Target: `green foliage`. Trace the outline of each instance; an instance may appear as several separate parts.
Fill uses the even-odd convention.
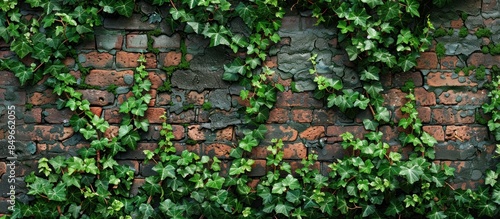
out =
[[[445,56],[446,50],[446,49],[443,43],[437,43],[436,46],[435,50],[436,52],[436,56],[437,54],[438,58],[441,58]]]
[[[490,37],[492,34],[491,30],[487,28],[479,28],[475,33],[475,35],[479,38],[486,37]]]
[[[461,29],[460,27],[459,33],[459,37],[463,37],[462,38],[466,37],[469,33],[467,28],[466,27],[462,27]]]

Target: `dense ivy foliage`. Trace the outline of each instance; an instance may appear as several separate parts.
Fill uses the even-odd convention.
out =
[[[499,172],[489,171],[486,178],[487,187],[476,191],[453,191],[446,181],[453,176],[453,169],[433,162],[436,140],[422,129],[422,123],[418,118],[412,84],[405,86],[408,101],[401,110],[408,116],[397,123],[405,131],[400,135],[401,144],[414,149],[407,155],[390,149],[377,127],[390,121],[390,112],[383,106],[382,87],[379,75],[386,72],[405,72],[415,67],[417,55],[430,45],[429,33],[433,28],[423,13],[421,1],[413,0],[386,1],[380,0],[338,1],[325,0],[313,1],[298,1],[287,6],[311,11],[318,22],[338,28],[340,45],[347,53],[350,61],[355,62],[364,86],[358,89],[345,89],[341,81],[318,73],[316,55],[311,56],[313,67],[310,71],[318,86],[315,96],[326,101],[328,106],[345,111],[355,108],[372,110],[374,120],[364,120],[363,124],[368,132],[363,140],[354,138],[350,133],[343,134],[343,147],[351,153],[329,166],[331,171],[327,176],[314,167],[317,156],[312,154],[302,161],[302,167],[293,170],[289,163],[283,161],[283,143],[277,138],[268,148],[268,173],[257,181],[246,176],[255,161],[247,157],[250,151],[260,143],[266,131],[264,124],[276,100],[276,93],[288,89],[268,79],[274,72],[263,65],[273,44],[281,40],[276,31],[280,28],[286,2],[275,0],[238,1],[218,0],[151,0],[151,4],[168,10],[167,19],[174,30],[203,35],[210,40],[210,46],[226,46],[236,52],[245,54],[224,67],[223,80],[238,82],[245,87],[239,95],[251,104],[246,109],[248,130],[231,153],[232,160],[224,166],[224,162],[215,157],[202,156],[186,151],[177,151],[173,145],[171,127],[165,123],[158,149],[144,152],[157,175],[145,178],[138,194],[130,195],[134,172],[129,166],[118,164],[114,157],[118,152],[136,148],[142,131],[147,131],[149,126],[144,114],[152,97],[148,93],[151,87],[141,58],[134,74],[133,96],[128,98],[119,108],[123,116],[117,136],[104,135],[110,124],[90,111],[90,104],[76,89],[83,86],[63,63],[64,59],[76,55],[75,48],[84,38],[93,34],[93,28],[100,25],[104,14],[131,16],[135,9],[134,0],[109,1],[39,0],[26,0],[25,2],[9,1],[0,2],[0,35],[15,54],[16,58],[0,60],[1,68],[14,72],[23,85],[35,84],[47,76],[45,84],[61,97],[57,103],[60,109],[66,107],[78,113],[69,120],[72,127],[90,143],[90,147],[78,151],[79,156],[46,158],[39,159],[38,173],[32,173],[25,177],[29,192],[35,199],[30,203],[18,203],[11,218],[33,217],[38,218],[226,218],[241,217],[256,218],[389,217],[466,218],[498,215],[500,200],[500,188],[497,182]],[[493,132],[498,130],[498,94],[492,91],[493,102],[484,106],[486,112],[493,112],[493,119],[488,125]],[[238,17],[248,26],[249,34],[234,33],[228,23]],[[156,22],[161,15],[155,15],[149,22]],[[20,10],[29,11],[34,14],[26,15]],[[433,1],[440,4],[447,1]]]

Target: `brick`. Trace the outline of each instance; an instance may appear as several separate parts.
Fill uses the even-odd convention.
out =
[[[147,49],[147,47],[148,39],[146,34],[130,34],[126,35],[126,48],[133,49]]]
[[[277,63],[278,59],[277,61],[277,56],[273,56],[271,57],[267,57],[263,64],[265,66],[269,68],[275,68],[279,65]]]
[[[266,134],[266,139],[272,139],[276,138],[277,139],[281,139],[284,141],[294,141],[296,140],[298,136],[298,132],[290,126],[288,125],[281,125],[269,124],[271,125],[266,125],[268,131]]]
[[[108,32],[107,34],[101,34],[97,33],[95,34],[96,42],[97,49],[102,50],[111,50],[116,49],[114,50],[119,50],[122,48],[123,42],[123,36],[120,34],[113,34]]]
[[[89,53],[80,53],[78,57],[79,61],[83,67],[104,68],[111,68],[113,65],[114,59],[113,55],[112,55],[108,53],[91,52]]]
[[[153,42],[153,48],[162,49],[179,49],[180,47],[181,38],[179,34],[175,34],[171,36],[164,35],[156,36],[152,36]]]
[[[450,125],[469,124],[474,123],[475,120],[474,115],[474,110],[458,110],[450,108],[438,108],[436,109],[432,109],[432,114],[431,123],[437,124]]]
[[[467,61],[467,62],[469,66],[471,65],[478,66],[483,65],[487,68],[491,68],[494,65],[498,65],[499,62],[500,64],[500,55],[495,55],[495,56],[488,54],[478,53],[474,53],[470,55]]]
[[[15,75],[14,73],[6,71],[0,71],[0,78],[3,80],[0,80],[0,86],[13,86],[17,87],[21,85],[20,84],[19,80]]]
[[[72,115],[76,114],[75,113],[69,109],[66,108],[61,110],[58,110],[54,108],[47,108],[49,109],[45,109],[42,113],[42,115],[46,115],[44,116],[44,120],[48,123],[53,124],[60,124],[69,123],[69,121]]]
[[[37,107],[35,108],[30,109],[32,110],[28,110],[24,112],[24,122],[28,124],[29,123],[41,123],[42,121],[42,108]]]
[[[401,127],[395,127],[388,125],[384,125],[379,127],[379,131],[383,133],[382,140],[382,141],[387,143],[392,146],[392,145],[396,145],[401,143],[398,141],[398,137],[401,132],[405,132],[404,131]]]
[[[39,141],[55,139],[62,141],[72,136],[74,132],[72,127],[63,127],[63,125],[21,125],[16,127],[17,129],[17,134],[16,139],[23,141]]]
[[[283,159],[303,159],[307,157],[307,149],[303,143],[299,142],[300,143],[285,143],[283,149],[284,154]]]
[[[145,56],[146,62],[144,65],[147,69],[155,68],[157,67],[157,63],[156,56],[154,53],[148,53],[144,54],[140,53],[135,53],[122,51],[118,51],[116,54],[116,66],[120,68],[134,68],[139,66],[139,62],[138,61],[141,55]]]
[[[133,82],[133,74],[134,74],[132,70],[117,71],[113,70],[91,70],[89,74],[85,79],[85,83],[89,84],[87,85],[102,87],[106,87],[110,85],[125,86],[130,86]]]
[[[215,157],[223,159],[227,159],[230,158],[230,151],[231,151],[233,147],[232,146],[220,143],[214,143],[210,144],[204,145],[204,148],[205,154],[211,157]]]
[[[216,131],[216,140],[219,141],[229,141],[233,140],[234,132],[234,128],[231,126],[229,126],[227,127]]]
[[[310,148],[310,152],[318,155],[318,161],[335,161],[339,159],[343,158],[346,153],[341,144],[337,143],[333,144],[327,144],[322,148]]]
[[[467,126],[461,126],[449,125],[451,126],[446,126],[445,133],[445,140],[458,141],[469,141],[471,137],[470,133],[471,131],[471,127]]]
[[[341,142],[343,137],[339,136],[344,133],[349,132],[355,136],[355,138],[359,138],[362,139],[367,132],[364,128],[363,126],[328,126],[327,129],[326,135],[329,137],[328,142]]]
[[[315,109],[313,112],[312,124],[315,125],[323,125],[332,124],[336,122],[337,120],[337,118],[334,111],[332,110],[319,109]]]
[[[448,105],[471,106],[480,106],[488,101],[488,91],[484,89],[483,90],[479,90],[476,92],[468,91],[470,92],[464,92],[460,91],[450,90],[444,92],[439,95],[439,103],[444,105]]]
[[[455,86],[477,86],[477,83],[473,82],[461,72],[458,75],[454,73],[448,72],[432,72],[428,74],[426,79],[427,85],[428,85],[432,87]]]
[[[205,96],[207,95],[208,91],[206,91],[199,93],[195,91],[190,91],[187,95],[186,100],[188,103],[196,105],[203,105],[205,101]]]
[[[440,59],[440,65],[441,69],[446,70],[453,70],[460,66],[463,65],[463,64],[457,56],[446,56]]]
[[[74,58],[70,57],[66,57],[63,61],[63,64],[67,67],[71,69],[75,67],[76,63],[76,60]]]
[[[418,114],[418,118],[424,123],[429,123],[431,120],[431,115],[432,111],[430,107],[418,107],[417,110]]]
[[[422,129],[424,131],[431,135],[439,142],[443,142],[445,139],[445,135],[444,131],[443,126],[435,125],[431,126],[423,126]]]
[[[159,59],[161,63],[160,64],[167,67],[170,66],[176,66],[180,64],[182,59],[182,53],[174,51],[170,51],[172,52],[162,53],[160,53],[160,55]]]
[[[411,81],[414,83],[415,87],[421,87],[423,84],[423,76],[421,72],[415,71],[414,72],[410,72],[396,73],[394,74],[392,82],[392,86],[397,87],[402,87],[404,86],[406,82]],[[381,79],[382,83],[384,80],[385,79]]]
[[[111,139],[118,136],[119,130],[119,126],[111,125],[110,126],[104,133],[104,136],[109,139]]]
[[[451,28],[458,29],[459,29],[464,26],[464,23],[462,19],[460,18],[456,19],[458,20],[451,20],[450,23]]]
[[[174,140],[180,140],[184,138],[185,136],[185,130],[184,126],[180,125],[172,125],[172,132],[174,136]]]
[[[140,165],[139,161],[133,160],[121,160],[116,162],[120,165],[127,166],[132,170],[133,170],[135,175],[139,175]]]
[[[157,72],[149,72],[148,74],[148,78],[151,82],[152,83],[151,88],[153,89],[157,89],[163,85],[166,80],[166,74]]]
[[[136,196],[139,192],[139,188],[141,188],[145,183],[145,179],[143,178],[134,178],[130,191],[130,193],[132,196]]]
[[[434,146],[435,152],[435,159],[438,160],[467,160],[472,158],[476,155],[477,151],[476,147],[472,144],[468,143],[456,142],[450,141],[452,142],[448,142],[440,143]]]
[[[277,107],[287,107],[302,106],[306,106],[314,108],[319,108],[323,106],[323,104],[321,101],[314,98],[312,92],[294,93],[291,91],[286,91],[284,92],[278,92],[277,97],[277,101],[275,105]]]
[[[98,106],[105,106],[113,104],[115,100],[115,95],[107,91],[98,90],[92,89],[87,89],[85,90],[79,90],[77,91],[82,93],[82,99],[85,99],[89,101],[91,105]]]
[[[289,110],[282,108],[274,108],[270,110],[269,117],[267,121],[267,123],[286,123],[289,119]]]
[[[101,108],[103,107],[90,107],[90,110],[93,114],[98,116],[101,117],[103,109]]]
[[[162,108],[148,108],[145,113],[145,118],[147,118],[151,124],[160,124],[164,122],[164,120],[160,118],[161,116],[165,115],[166,111],[166,109]]]
[[[305,130],[301,132],[299,136],[300,136],[301,139],[310,140],[316,140],[324,136],[325,136],[325,127],[323,126],[310,126]]]
[[[184,150],[198,154],[201,154],[202,148],[200,144],[193,144],[179,143],[177,142],[173,144],[176,149],[176,154],[180,155]]]
[[[423,52],[417,60],[417,64],[416,68],[419,69],[436,69],[438,65],[438,61],[437,56],[435,52]]]
[[[267,151],[267,146],[255,146],[257,147],[253,147],[251,152],[251,156],[254,159],[266,159],[269,153],[270,154],[268,150]]]
[[[171,95],[167,93],[162,93],[158,94],[158,96],[156,100],[157,101],[156,104],[160,106],[165,106],[170,104],[171,102]]]
[[[497,3],[498,5],[497,1],[493,0],[489,0],[491,1],[482,1],[481,10],[483,12],[498,12],[498,8]]]
[[[0,176],[6,173],[7,171],[7,167],[5,162],[0,162]]]
[[[422,87],[418,87],[414,89],[417,106],[418,105],[423,106],[432,106],[436,105],[436,97],[434,93],[433,92],[429,92],[423,88]]]
[[[119,108],[110,108],[108,109],[104,109],[104,118],[108,123],[112,124],[116,124],[120,123],[123,115],[122,116],[119,112]]]
[[[267,167],[266,160],[262,160],[258,159],[260,160],[253,160],[255,161],[250,172],[246,174],[249,176],[252,177],[260,177],[266,175],[267,171]]]
[[[403,92],[399,89],[390,89],[388,92],[381,95],[384,97],[384,104],[385,106],[396,107],[403,106],[407,101],[406,96],[407,94]]]
[[[307,109],[296,109],[292,110],[292,117],[293,121],[301,123],[308,123],[312,122],[312,118],[313,116],[312,114],[313,110]]]
[[[206,140],[205,132],[201,127],[201,125],[191,125],[187,127],[187,134],[190,139],[197,141],[202,141]]]

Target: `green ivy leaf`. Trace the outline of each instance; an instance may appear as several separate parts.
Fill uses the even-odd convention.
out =
[[[276,213],[286,215],[284,216],[289,216],[290,214],[290,210],[291,212],[294,208],[295,207],[286,204],[282,204],[280,203],[276,205],[275,208]]]
[[[213,47],[220,45],[230,45],[229,41],[226,37],[231,34],[229,30],[228,30],[223,26],[218,26],[217,24],[213,24],[204,30],[203,33],[206,36],[210,38],[210,46]]]
[[[420,5],[417,0],[406,0],[407,5],[406,6],[406,12],[407,12],[417,17],[420,17],[419,11]]]
[[[404,176],[408,181],[411,185],[419,180],[421,175],[424,174],[422,168],[416,165],[412,165],[410,166],[401,166],[401,169],[399,173],[400,176]]]
[[[64,184],[62,183],[58,183],[58,185],[52,189],[47,192],[47,198],[52,201],[66,201],[66,192],[67,190]]]
[[[131,131],[130,133],[121,138],[121,143],[128,146],[130,147],[128,148],[135,149],[137,145],[137,143],[140,139],[140,136],[138,132],[136,131]]]
[[[158,173],[161,180],[163,180],[167,178],[167,177],[172,178],[176,178],[176,168],[170,164],[164,167],[162,163],[159,163],[153,167],[152,170]]]
[[[24,58],[28,54],[33,52],[33,48],[30,44],[24,37],[20,37],[13,40],[11,44],[11,50],[17,54],[20,58]]]
[[[426,132],[423,132],[421,137],[420,137],[422,141],[422,142],[430,147],[431,147],[438,143],[436,139],[431,135]]]
[[[224,182],[225,182],[225,178],[218,175],[218,173],[213,173],[212,176],[212,178],[208,179],[207,184],[206,182],[206,187],[207,187],[219,190],[221,189]]]
[[[142,218],[146,219],[152,217],[154,213],[154,209],[153,208],[150,204],[142,203],[139,207],[139,211],[141,214]]]
[[[376,131],[377,127],[378,127],[379,123],[370,119],[364,119],[363,121],[364,127],[367,131],[368,130]]]
[[[119,0],[114,6],[114,7],[119,14],[124,16],[129,17],[132,15],[135,4],[134,0]]]

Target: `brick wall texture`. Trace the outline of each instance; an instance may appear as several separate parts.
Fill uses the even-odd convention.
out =
[[[176,147],[180,150],[187,150],[224,159],[229,158],[229,151],[243,135],[239,128],[242,122],[238,109],[246,103],[239,98],[240,86],[222,81],[223,65],[232,59],[231,52],[223,48],[208,48],[209,41],[193,34],[181,35],[166,28],[164,23],[156,24],[142,23],[139,15],[129,18],[106,18],[104,25],[96,30],[94,39],[79,46],[77,60],[70,58],[65,61],[79,81],[87,84],[93,89],[82,89],[83,98],[90,101],[94,113],[104,118],[113,126],[108,134],[117,133],[117,125],[120,121],[119,106],[129,94],[138,57],[143,53],[147,60],[146,67],[153,84],[151,94],[153,98],[146,115],[151,124],[149,131],[143,134],[137,150],[124,152],[118,155],[119,161],[135,169],[138,180],[153,173],[150,164],[144,162],[143,150],[156,148],[162,121],[158,117],[166,112],[168,123],[173,125]],[[456,168],[455,187],[466,188],[483,183],[485,170],[495,166],[493,155],[495,144],[486,126],[480,122],[484,116],[480,106],[488,100],[488,91],[482,86],[491,78],[489,72],[493,65],[500,65],[500,56],[481,53],[481,46],[490,43],[500,44],[500,0],[485,1],[464,0],[433,14],[430,18],[436,28],[441,27],[453,31],[452,35],[435,38],[434,45],[441,43],[446,49],[444,56],[438,57],[434,48],[421,54],[416,70],[405,73],[386,73],[382,75],[385,104],[391,111],[392,119],[395,123],[403,116],[400,109],[405,102],[405,94],[400,88],[408,79],[416,84],[415,92],[423,128],[437,139],[436,152],[436,162],[444,162]],[[278,99],[266,124],[268,130],[264,143],[253,150],[253,158],[257,160],[251,176],[258,177],[265,174],[266,144],[273,138],[281,138],[284,142],[285,159],[294,165],[298,165],[301,159],[312,153],[319,154],[318,168],[327,172],[327,165],[344,155],[339,134],[350,132],[361,139],[366,131],[361,120],[372,117],[370,111],[345,114],[335,109],[328,109],[325,102],[313,98],[314,84],[307,71],[312,66],[308,60],[313,52],[334,73],[342,76],[346,86],[354,88],[361,86],[357,75],[351,68],[345,53],[337,46],[337,34],[335,29],[314,26],[315,20],[290,11],[284,19],[280,34],[282,41],[273,48],[273,54],[265,63],[276,72],[272,79],[285,85],[286,91],[278,94]],[[68,122],[73,113],[68,110],[57,110],[56,105],[58,97],[42,83],[29,87],[21,87],[12,72],[0,71],[0,165],[0,211],[5,212],[7,195],[7,159],[6,138],[7,105],[16,105],[17,150],[19,160],[16,171],[20,199],[27,198],[22,177],[36,169],[37,158],[59,155],[75,155],[78,148],[89,146],[81,135],[74,133]],[[158,90],[168,78],[163,67],[176,66],[181,62],[181,40],[185,43],[187,50],[186,58],[190,63],[190,70],[176,70],[171,76],[172,92],[162,92]],[[387,125],[379,128],[384,134],[384,139],[395,150],[404,150],[397,139],[400,129]],[[455,72],[456,68],[471,66],[486,66],[486,79],[477,80],[474,72]],[[476,30],[483,27],[490,29],[493,34],[490,38],[477,38],[474,34]],[[470,34],[466,37],[459,37],[458,33],[461,27],[466,27]],[[159,29],[163,32],[157,36],[148,37],[148,31]],[[77,62],[91,70],[86,75],[78,69]],[[111,85],[117,85],[116,94],[105,89]],[[160,52],[154,53],[148,50],[148,42],[152,40],[151,46]],[[8,53],[8,46],[2,43],[1,53]],[[326,142],[323,148],[314,147],[320,140]],[[298,92],[291,92],[292,80]],[[211,108],[202,107],[205,102],[210,102]],[[464,13],[468,15],[467,20],[462,20]],[[243,25],[234,20],[234,26]]]

